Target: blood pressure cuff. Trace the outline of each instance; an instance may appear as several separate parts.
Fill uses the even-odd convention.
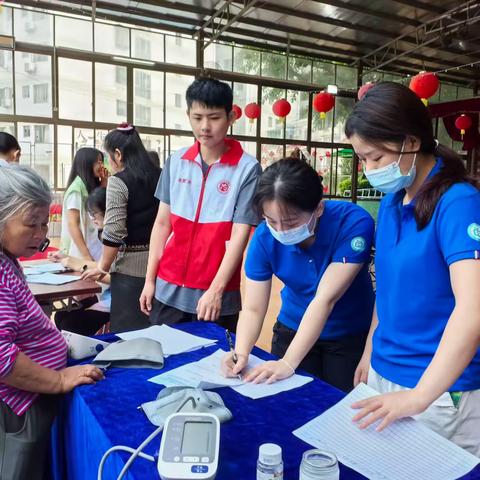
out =
[[[210,391],[205,391],[199,388],[181,387],[167,387],[160,392],[155,401],[148,402],[141,405],[142,409],[152,424],[158,426],[162,426],[169,415],[177,412],[198,413],[210,413],[218,417],[221,424],[234,418],[231,412],[225,405],[222,399],[218,393]]]
[[[121,340],[111,344],[98,354],[94,359],[92,363],[101,368],[115,367],[124,368],[152,368],[159,369],[164,367],[164,357],[161,343],[155,340],[147,338],[137,338],[129,340]]]

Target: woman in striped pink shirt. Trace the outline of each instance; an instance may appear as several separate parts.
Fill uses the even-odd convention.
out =
[[[27,167],[16,165],[0,168],[0,400],[0,480],[39,480],[44,478],[45,459],[51,425],[54,418],[59,394],[69,392],[78,385],[94,383],[102,378],[102,372],[91,364],[66,368],[66,343],[52,321],[45,315],[28,288],[17,260],[21,256],[32,256],[46,237],[51,196],[48,185],[34,171]]]

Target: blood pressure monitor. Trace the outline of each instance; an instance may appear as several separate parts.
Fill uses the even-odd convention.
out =
[[[157,468],[161,479],[166,480],[213,480],[216,476],[218,464],[220,425],[217,417],[208,413],[174,413],[167,418],[163,431]]]

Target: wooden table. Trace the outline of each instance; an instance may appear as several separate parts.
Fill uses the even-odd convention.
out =
[[[67,299],[77,296],[83,295],[100,293],[102,290],[99,284],[91,280],[80,280],[60,285],[37,284],[29,283],[29,287],[38,302],[44,303]],[[43,260],[35,260],[22,262],[22,266],[25,267],[29,266],[33,267],[50,262]],[[80,278],[80,274],[76,273],[68,272],[68,275],[78,275]]]

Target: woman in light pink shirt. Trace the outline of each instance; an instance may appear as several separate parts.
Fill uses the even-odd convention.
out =
[[[78,385],[95,383],[103,377],[99,369],[91,365],[84,365],[65,368],[67,348],[64,339],[51,320],[46,316],[28,288],[21,269],[16,259],[21,256],[29,257],[35,253],[45,238],[47,232],[49,209],[51,198],[49,187],[33,170],[24,166],[12,165],[8,168],[0,168],[0,400],[0,480],[40,480],[44,478],[46,449],[51,425],[55,415],[58,394],[69,392]]]

